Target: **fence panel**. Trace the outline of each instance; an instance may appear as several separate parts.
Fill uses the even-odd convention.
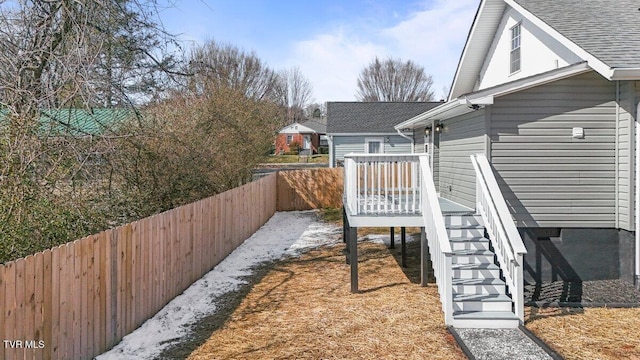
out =
[[[277,181],[277,211],[307,210],[328,207],[338,207],[342,206],[343,183],[343,168],[324,168],[322,169],[313,169],[290,171],[279,171]]]

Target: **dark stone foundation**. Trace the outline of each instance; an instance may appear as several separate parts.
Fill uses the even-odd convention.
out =
[[[535,228],[534,228],[520,228],[519,231],[529,253],[525,256],[524,272],[525,286],[528,301],[534,301],[561,303],[581,303],[590,301],[601,302],[638,302],[638,294],[634,288],[634,284],[638,289],[638,279],[635,279],[635,234],[629,231],[614,229]],[[607,301],[607,292],[611,293],[611,301]],[[603,294],[599,294],[598,289],[602,289]],[[613,289],[624,288],[619,291]]]

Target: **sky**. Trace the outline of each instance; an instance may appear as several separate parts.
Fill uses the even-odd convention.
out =
[[[297,67],[313,86],[313,102],[322,103],[329,101],[355,101],[358,74],[376,57],[383,58],[390,57],[413,61],[424,68],[433,77],[436,100],[446,98],[471,25],[480,0],[355,0],[351,1],[323,0],[169,0],[174,4],[161,12],[161,20],[166,29],[191,45],[200,44],[208,40],[231,44],[248,52],[253,52],[275,70]]]

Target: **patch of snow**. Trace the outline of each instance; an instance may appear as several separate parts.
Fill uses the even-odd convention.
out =
[[[390,234],[369,234],[359,238],[359,241],[365,241],[374,243],[379,244],[384,244],[390,247]],[[413,235],[406,233],[406,241],[407,243],[420,240],[419,236],[415,238]],[[394,237],[394,241],[396,245],[400,245],[401,241],[400,233],[397,230]]]
[[[157,357],[164,349],[178,342],[189,333],[190,327],[203,317],[215,313],[217,306],[215,299],[219,299],[225,294],[236,290],[246,282],[243,278],[252,274],[254,268],[263,263],[280,259],[287,256],[297,256],[306,251],[322,246],[341,242],[342,230],[337,226],[319,222],[315,211],[304,211],[300,212],[278,212],[255,233],[212,270],[197,281],[181,294],[170,302],[153,317],[132,333],[126,336],[113,349],[95,358],[99,360],[126,359],[148,359]]]

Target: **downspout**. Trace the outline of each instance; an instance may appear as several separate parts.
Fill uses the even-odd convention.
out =
[[[327,138],[329,149],[329,166],[330,168],[334,168],[335,166],[335,151],[333,141],[333,135],[328,135]]]
[[[405,138],[410,141],[411,145],[411,152],[412,154],[415,152],[414,145],[414,140],[412,136],[411,138],[407,136],[402,133],[401,129],[396,129],[397,132],[400,136]]]
[[[636,109],[635,120],[635,256],[635,287],[640,290],[640,123],[638,122],[640,114],[640,101],[639,101]]]

